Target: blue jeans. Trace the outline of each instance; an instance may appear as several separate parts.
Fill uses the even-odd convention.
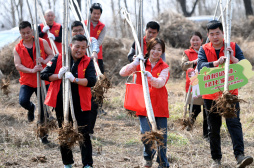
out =
[[[220,128],[222,124],[222,120],[221,116],[217,113],[214,113],[218,111],[214,108],[213,112],[212,110],[211,112],[211,108],[216,103],[212,100],[204,99],[204,106],[205,106],[208,118],[208,124],[209,130],[208,128],[209,133],[210,143],[210,149],[211,151],[212,159],[220,159],[222,158],[221,147]],[[235,118],[230,118],[226,119],[226,124],[233,144],[233,148],[235,157],[236,157],[241,154],[244,154],[244,147],[243,138],[242,127],[240,121],[239,114],[240,116],[240,108],[239,103],[235,103],[235,107],[237,110],[237,117]]]
[[[30,100],[31,97],[34,92],[35,92],[36,96],[37,94],[37,88],[35,88],[25,85],[21,85],[19,95],[19,104],[24,108],[29,111],[33,109],[33,105],[34,105]],[[41,110],[42,114],[44,112],[43,110],[43,106],[42,97],[41,98]],[[44,119],[44,115],[41,115],[41,121],[45,120]],[[48,88],[48,85],[45,87]]]
[[[169,163],[168,162],[166,153],[167,149],[167,118],[165,117],[155,117],[156,122],[158,131],[159,130],[164,130],[165,132],[165,134],[163,134],[163,146],[158,146],[158,151],[157,160],[156,160],[159,164],[159,166],[164,167],[169,167]],[[151,145],[153,144],[146,144],[146,141],[143,141],[144,147],[143,156],[144,154],[144,159],[148,161],[152,160],[156,152],[155,150],[151,149]],[[150,132],[151,130],[151,125],[147,117],[141,116],[139,116],[141,132],[141,134],[144,134],[146,132]]]

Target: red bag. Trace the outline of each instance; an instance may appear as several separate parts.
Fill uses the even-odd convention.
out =
[[[125,108],[132,111],[144,111],[146,109],[142,85],[133,83],[125,83],[126,87],[125,99],[124,104],[124,108]]]

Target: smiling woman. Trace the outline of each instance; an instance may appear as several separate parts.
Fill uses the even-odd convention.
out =
[[[161,56],[165,51],[165,45],[164,41],[158,38],[153,38],[148,42],[147,47],[147,53],[145,59],[145,72],[141,72],[140,65],[140,60],[144,60],[142,55],[137,56],[132,63],[125,65],[120,71],[120,76],[129,76],[135,71],[137,75],[136,84],[142,85],[141,77],[141,73],[145,73],[147,77],[150,90],[150,96],[153,110],[156,122],[156,125],[158,129],[163,131],[162,143],[158,145],[158,152],[157,161],[161,167],[166,167],[164,168],[170,167],[166,156],[167,136],[167,118],[169,117],[168,104],[168,97],[167,90],[165,86],[169,78],[169,66],[162,60]],[[155,152],[155,151],[152,147],[152,142],[145,138],[141,138],[144,145],[144,151],[145,167],[152,167],[152,162]],[[136,111],[136,115],[139,117],[141,128],[141,133],[144,135],[149,132],[151,132],[151,125],[147,117],[147,112],[144,108]]]

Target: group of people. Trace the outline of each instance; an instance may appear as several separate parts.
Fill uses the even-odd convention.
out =
[[[40,57],[36,59],[36,52],[35,41],[31,24],[27,21],[23,21],[18,25],[22,40],[18,43],[14,49],[14,62],[17,69],[20,73],[20,86],[19,101],[20,105],[28,111],[27,115],[29,123],[34,120],[35,105],[30,100],[33,93],[37,93],[37,78],[36,73],[40,71],[40,78],[45,81],[47,89],[47,94],[45,102],[39,102],[43,108],[43,104],[54,107],[59,127],[61,128],[64,120],[63,107],[63,99],[62,80],[63,76],[71,82],[71,88],[75,115],[79,128],[79,132],[84,136],[84,140],[80,145],[83,167],[90,168],[93,166],[92,152],[92,147],[90,136],[93,132],[98,110],[98,106],[91,94],[91,88],[96,84],[96,73],[92,59],[96,60],[102,73],[104,73],[102,49],[102,43],[106,33],[106,26],[99,20],[102,13],[102,6],[98,3],[93,3],[90,9],[91,14],[90,35],[90,39],[84,36],[85,32],[82,21],[74,21],[71,25],[72,38],[69,45],[70,61],[70,65],[62,66],[62,26],[54,21],[55,17],[54,12],[50,10],[45,12],[45,18],[47,25],[40,24],[38,28],[39,33]],[[165,44],[163,40],[157,37],[161,26],[155,21],[149,21],[146,26],[145,35],[143,39],[143,52],[138,55],[135,54],[135,42],[132,46],[128,55],[129,64],[125,65],[120,71],[120,76],[128,76],[136,72],[136,83],[142,85],[141,72],[147,77],[150,90],[151,101],[158,130],[159,129],[164,130],[162,144],[158,146],[157,162],[160,168],[166,168],[170,166],[167,157],[167,118],[169,117],[167,88],[165,86],[170,76],[169,67],[166,62],[165,51]],[[184,52],[182,62],[182,67],[186,72],[190,68],[199,70],[203,67],[215,67],[225,62],[224,50],[223,31],[221,22],[212,19],[207,25],[207,34],[210,42],[202,46],[203,38],[199,32],[195,32],[191,34],[190,41],[191,47]],[[213,161],[211,167],[215,168],[221,166],[221,160],[222,156],[221,151],[220,138],[221,116],[217,113],[215,109],[211,109],[220,94],[216,94],[204,95],[195,99],[191,116],[192,125],[201,111],[201,105],[204,105],[203,110],[203,135],[210,143],[211,154]],[[253,158],[244,154],[243,134],[239,116],[240,110],[239,103],[236,103],[237,113],[237,117],[232,119],[226,119],[227,126],[232,139],[234,154],[236,158],[238,167],[244,167],[253,163]],[[153,158],[156,152],[146,140],[142,140],[144,147],[143,155],[144,157],[144,167],[152,167],[153,163]],[[70,148],[63,144],[60,148],[63,163],[65,168],[71,168],[74,162],[72,152]],[[151,131],[151,125],[147,117],[146,110],[140,110],[135,113],[139,117],[141,134]],[[226,49],[232,53],[230,57],[231,63],[236,63],[244,58],[242,51],[236,43],[231,43],[231,47]],[[49,37],[54,41],[60,54],[55,56],[53,54],[52,48],[49,42]],[[91,48],[92,54],[90,59],[87,55],[86,50],[88,46],[88,40],[91,41]],[[190,81],[187,72],[186,77],[186,93],[188,90]],[[47,136],[41,137],[42,144],[49,143]],[[143,60],[145,67],[145,71],[141,71],[140,60]],[[237,95],[238,91],[234,89],[231,93]],[[41,121],[45,120],[42,114]],[[86,25],[88,21],[84,21]]]

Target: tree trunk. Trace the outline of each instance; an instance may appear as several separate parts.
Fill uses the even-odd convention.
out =
[[[247,18],[249,15],[253,15],[253,10],[251,0],[244,0],[244,3],[246,15]]]
[[[115,37],[118,37],[117,27],[116,22],[115,11],[114,6],[114,2],[115,1],[111,0],[111,7],[113,15],[112,19],[113,17],[113,21],[114,27]]]
[[[159,0],[157,0],[157,7],[158,17],[160,13],[160,9]]]
[[[191,11],[192,12],[189,12],[187,11],[186,0],[178,0],[179,4],[180,2],[181,8],[185,17],[189,17],[194,13],[196,5],[197,5],[198,0],[195,0],[195,2]]]
[[[13,0],[11,0],[11,9],[12,23],[12,27],[16,27],[16,23],[15,10],[15,1]]]
[[[78,11],[78,9],[75,3],[74,4],[74,0],[72,0],[74,5],[75,10],[79,18],[80,21],[81,19],[81,17]],[[79,0],[77,0],[80,11],[81,11],[81,1]]]

